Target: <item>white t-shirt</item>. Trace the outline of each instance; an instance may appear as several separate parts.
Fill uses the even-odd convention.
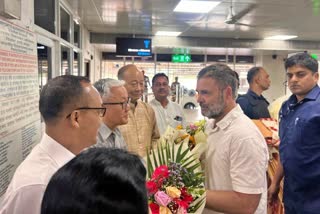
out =
[[[259,205],[255,213],[258,214],[267,214],[267,187],[266,172],[268,165],[268,151],[266,143],[260,132],[253,122],[242,112],[242,111],[238,104],[234,109],[227,114],[222,120],[217,123],[214,129],[214,120],[211,120],[208,124],[206,131],[208,135],[207,144],[206,159],[205,163],[206,169],[206,188],[212,190],[231,190],[248,194],[262,194]],[[204,214],[213,214],[220,213],[211,210],[205,209]]]
[[[159,129],[160,135],[164,134],[167,128],[167,126],[172,126],[170,127],[175,128],[179,125],[182,125],[184,128],[186,125],[186,120],[183,111],[182,107],[178,104],[169,100],[167,106],[163,107],[160,102],[155,99],[152,99],[149,104],[152,106],[155,112],[157,123]]]
[[[47,185],[50,179],[55,172],[75,156],[75,155],[54,140],[46,134],[44,134],[41,141],[31,152],[23,162],[19,165],[3,198],[0,210],[0,214],[40,214],[41,203]]]

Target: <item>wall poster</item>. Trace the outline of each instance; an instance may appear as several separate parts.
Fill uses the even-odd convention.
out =
[[[41,133],[41,125],[40,116],[38,108],[39,92],[37,60],[37,52],[36,37],[34,33],[21,27],[10,23],[0,18],[0,200],[10,182],[16,168],[29,153],[34,146],[40,141]]]

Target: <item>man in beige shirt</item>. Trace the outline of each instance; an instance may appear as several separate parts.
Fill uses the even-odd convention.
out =
[[[139,100],[142,97],[144,89],[144,77],[142,72],[133,64],[129,64],[119,69],[118,74],[118,80],[125,80],[125,88],[127,89],[128,95],[130,99],[130,106],[128,123],[119,127],[122,134],[126,142],[128,147],[128,151],[133,152],[141,156],[145,156],[147,150],[150,146],[155,144],[160,137],[158,127],[157,128],[155,113],[153,109],[150,105]]]

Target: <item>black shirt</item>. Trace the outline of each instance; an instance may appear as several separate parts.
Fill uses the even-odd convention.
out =
[[[236,102],[240,105],[245,114],[251,119],[270,118],[270,115],[268,109],[269,102],[261,95],[262,96],[259,96],[255,93],[249,89],[247,93],[244,95],[239,96]]]

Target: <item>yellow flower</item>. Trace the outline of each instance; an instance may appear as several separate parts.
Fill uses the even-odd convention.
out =
[[[184,127],[180,124],[181,125],[177,125],[176,128],[178,130],[182,130],[183,128]]]
[[[180,136],[176,139],[173,141],[177,144],[180,143],[186,138],[190,136],[187,134],[183,134],[185,135]]]
[[[168,207],[161,206],[160,205],[159,214],[172,214],[172,213]]]
[[[168,195],[172,198],[179,198],[181,194],[181,191],[175,187],[169,186],[167,188],[166,186],[166,191],[167,195]]]

